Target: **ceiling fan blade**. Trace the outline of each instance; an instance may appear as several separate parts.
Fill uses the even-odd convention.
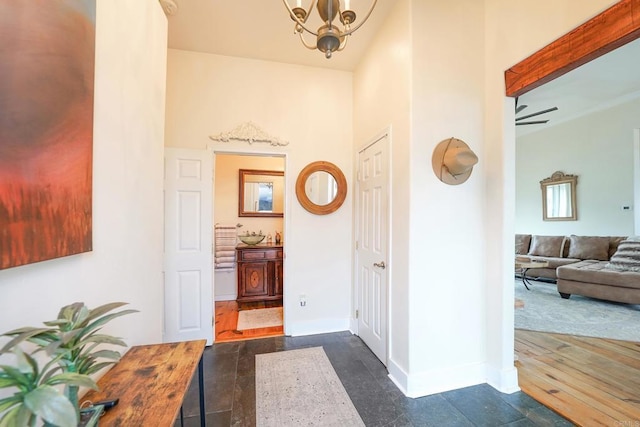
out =
[[[517,114],[523,110],[529,106],[525,104],[519,106],[518,104],[519,100],[519,97],[516,97],[515,100],[515,114]]]
[[[548,122],[550,120],[543,120],[539,121],[521,122],[515,123],[516,126],[525,125],[542,124],[544,124]]]
[[[548,109],[543,110],[527,115],[517,118],[514,120],[518,121],[529,118],[533,117],[550,112],[558,110],[558,108],[557,107],[553,107]]]

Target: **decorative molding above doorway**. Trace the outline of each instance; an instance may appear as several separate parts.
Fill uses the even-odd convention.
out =
[[[249,144],[258,143],[267,143],[273,146],[287,146],[290,142],[282,141],[280,138],[272,136],[268,134],[255,124],[253,122],[249,121],[238,126],[229,132],[224,132],[217,135],[212,135],[208,138],[215,141],[229,142],[233,140],[248,142]]]

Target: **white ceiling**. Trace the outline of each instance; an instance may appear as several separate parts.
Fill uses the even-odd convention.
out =
[[[586,114],[605,109],[621,103],[629,101],[640,96],[640,39],[639,39],[594,60],[560,77],[521,96],[518,101],[519,105],[525,104],[529,106],[520,112],[517,117],[543,110],[557,105],[558,110],[522,121],[548,119],[549,123],[542,125],[517,126],[517,135],[524,135],[568,121]]]
[[[168,43],[170,48],[318,67],[352,71],[357,64],[393,7],[394,0],[380,0],[366,24],[352,35],[345,50],[334,54],[331,59],[326,59],[320,51],[306,49],[293,32],[294,24],[281,0],[160,0],[176,3],[177,12],[169,17],[169,36]],[[550,119],[549,123],[544,125],[517,126],[517,135],[523,135],[555,125],[587,113],[605,108],[640,95],[640,39],[586,64],[559,78],[521,96],[518,103],[529,105],[518,117],[557,105],[559,110],[532,119]],[[355,10],[359,19],[363,18],[371,1],[353,0]],[[319,21],[314,10],[314,16],[309,20],[311,28],[318,28]],[[289,4],[294,4],[295,0],[289,0]],[[309,0],[303,0],[303,4],[308,4]]]
[[[249,58],[350,71],[354,69],[393,6],[394,0],[378,0],[377,5],[366,23],[350,37],[344,51],[334,53],[332,59],[326,59],[323,53],[305,48],[294,31],[294,24],[282,0],[172,0],[177,6],[177,12],[169,17],[169,48]],[[372,0],[353,0],[352,7],[357,15],[355,25],[364,18]],[[310,28],[317,29],[321,22],[315,10],[308,22]],[[315,37],[307,35],[307,41],[315,45]],[[289,0],[289,4],[295,6],[295,0]],[[308,5],[310,0],[304,0],[302,5]]]

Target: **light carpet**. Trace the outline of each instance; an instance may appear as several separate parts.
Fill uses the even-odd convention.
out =
[[[340,381],[322,347],[315,347],[302,349],[256,355],[256,427],[309,426],[334,426],[338,427],[357,426],[364,426],[363,422]]]
[[[524,301],[524,308],[515,308],[515,327],[519,329],[566,334],[640,342],[640,305],[623,304],[594,299],[573,294],[568,300],[560,298],[555,284],[534,282],[531,290],[527,291],[520,280],[515,280],[515,298]]]
[[[238,317],[237,330],[241,330],[256,329],[260,328],[282,326],[283,324],[283,307],[274,307],[270,308],[249,310],[244,310],[240,311]]]

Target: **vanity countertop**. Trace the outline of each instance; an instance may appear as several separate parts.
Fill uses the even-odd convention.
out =
[[[262,243],[254,245],[250,245],[243,243],[239,243],[236,245],[236,249],[249,249],[254,248],[259,249],[278,248],[282,248],[283,244],[282,243],[278,244],[272,243],[271,244],[267,243]]]

